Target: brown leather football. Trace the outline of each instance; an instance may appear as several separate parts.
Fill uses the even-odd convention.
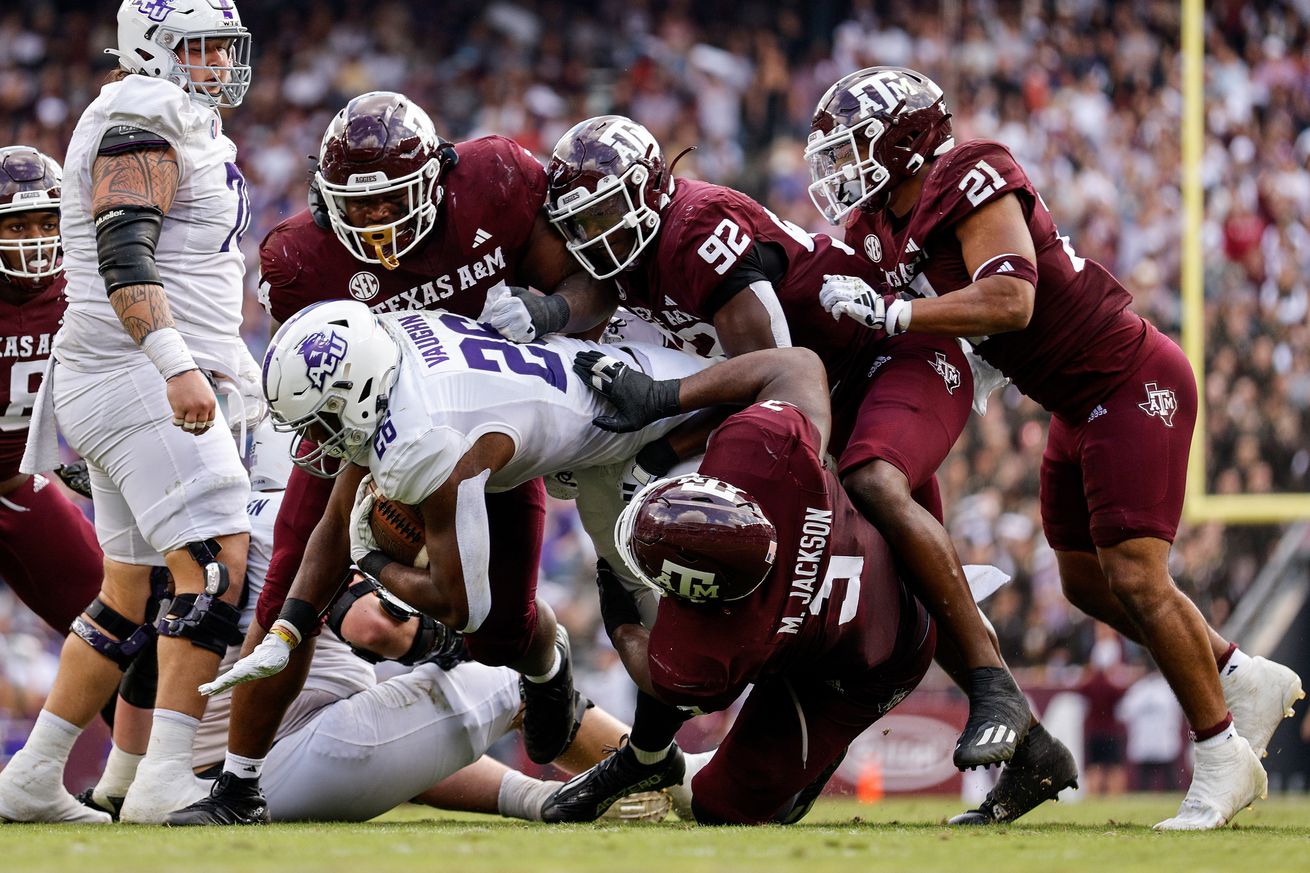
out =
[[[416,507],[391,500],[382,495],[375,484],[370,481],[369,488],[375,499],[370,519],[370,524],[379,549],[394,560],[419,568],[425,568],[429,565],[426,544],[425,526],[420,512]]]

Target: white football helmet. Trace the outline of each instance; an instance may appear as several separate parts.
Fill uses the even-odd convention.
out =
[[[123,0],[117,13],[118,49],[106,49],[106,53],[117,56],[122,67],[131,72],[170,81],[189,92],[193,99],[220,108],[236,107],[241,103],[251,83],[250,53],[251,45],[249,31],[243,27],[234,0]],[[207,58],[209,48],[214,40],[231,41],[228,66],[222,67],[205,64],[187,64],[183,43],[197,40],[200,58]],[[204,71],[208,74],[199,82],[193,82],[193,71]]]
[[[349,462],[356,462],[366,455],[374,434],[385,415],[400,356],[399,346],[365,304],[355,301],[328,301],[309,306],[288,319],[272,338],[263,363],[263,386],[276,431],[298,433],[290,452],[293,463],[316,476],[335,479]],[[326,467],[329,457],[342,462],[334,472]]]

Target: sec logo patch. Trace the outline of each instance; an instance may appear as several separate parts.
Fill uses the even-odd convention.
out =
[[[350,294],[357,300],[364,301],[372,299],[378,292],[380,288],[380,283],[377,277],[369,272],[361,271],[352,276],[348,286]]]
[[[876,262],[880,262],[882,255],[882,248],[880,240],[878,236],[874,234],[866,235],[864,242],[864,251],[871,261]]]

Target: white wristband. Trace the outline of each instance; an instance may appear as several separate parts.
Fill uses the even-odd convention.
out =
[[[912,301],[898,299],[888,305],[885,316],[885,328],[888,336],[895,336],[906,332],[910,324]]]
[[[141,344],[141,349],[149,358],[166,381],[174,376],[187,371],[197,369],[197,365],[191,355],[182,336],[175,328],[169,327],[155,330],[146,335]]]

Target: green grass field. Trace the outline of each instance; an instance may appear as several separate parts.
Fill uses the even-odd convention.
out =
[[[806,873],[889,871],[972,873],[1183,871],[1187,873],[1273,873],[1310,870],[1310,797],[1274,798],[1241,815],[1235,828],[1200,834],[1156,834],[1149,825],[1175,811],[1178,795],[1091,800],[1077,805],[1046,806],[1017,825],[993,830],[957,830],[941,824],[959,805],[948,800],[891,800],[875,805],[827,800],[802,825],[791,827],[700,829],[676,823],[553,827],[407,807],[367,824],[282,825],[236,830],[173,830],[128,826],[99,828],[26,825],[0,825],[0,870],[84,873],[107,871],[216,873],[448,871],[560,871],[564,873],[614,873],[720,871],[802,871]]]

